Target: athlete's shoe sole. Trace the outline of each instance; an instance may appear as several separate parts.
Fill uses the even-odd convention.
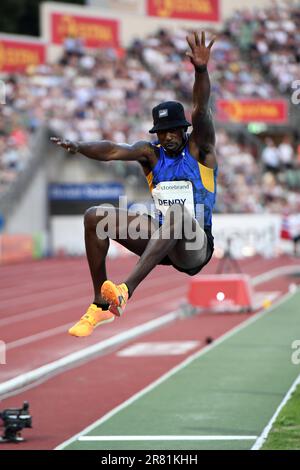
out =
[[[126,292],[126,288],[121,285],[115,285],[112,281],[106,280],[103,284],[101,288],[101,297],[110,305],[108,310],[118,317],[122,315],[124,311],[128,298],[128,293]]]

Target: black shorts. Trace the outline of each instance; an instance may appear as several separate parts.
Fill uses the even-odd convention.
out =
[[[177,271],[183,272],[191,276],[193,276],[199,273],[203,268],[211,259],[214,251],[214,239],[211,232],[211,228],[210,227],[206,227],[205,226],[204,231],[207,237],[207,241],[206,254],[204,261],[198,266],[190,269],[182,268],[175,265],[168,255],[163,258],[159,265],[170,265],[174,267]]]

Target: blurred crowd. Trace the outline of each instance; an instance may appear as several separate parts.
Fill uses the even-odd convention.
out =
[[[277,145],[270,137],[266,138],[261,149],[247,143],[242,139],[233,138],[224,130],[217,132],[217,150],[220,169],[218,183],[217,211],[223,213],[238,212],[245,213],[260,213],[264,212],[277,213],[282,213],[287,207],[296,212],[300,210],[300,163],[299,156],[293,146],[290,136],[283,136]]]
[[[299,1],[274,1],[268,9],[249,9],[236,12],[232,18],[227,22],[227,28],[231,36],[237,43],[242,51],[249,53],[253,64],[260,63],[264,71],[269,75],[273,82],[277,87],[280,93],[290,92],[292,82],[300,77],[300,5]]]
[[[30,148],[30,133],[21,116],[18,112],[14,111],[9,104],[10,97],[13,92],[12,86],[8,83],[7,86],[7,106],[2,106],[2,113],[0,117],[0,195],[8,189],[11,183],[17,179],[20,172],[25,169],[31,155]]]
[[[277,90],[271,83],[266,82],[265,78],[259,69],[242,57],[238,46],[228,31],[216,33],[214,29],[205,28],[208,43],[216,34],[218,38],[212,49],[209,69],[212,85],[212,95],[214,99],[219,98],[229,99],[238,97],[255,98],[267,98],[279,96]],[[159,87],[164,91],[168,88],[170,93],[190,103],[191,97],[191,84],[193,80],[194,68],[185,55],[187,50],[186,31],[181,30],[171,31],[162,30],[143,41],[136,41],[133,46],[134,51],[149,68]]]
[[[121,51],[110,49],[86,52],[80,39],[69,37],[65,42],[63,55],[57,63],[30,67],[21,75],[13,75],[7,80],[6,101],[0,121],[0,191],[17,178],[18,173],[24,168],[31,154],[30,149],[31,136],[43,125],[48,126],[53,134],[72,140],[94,140],[105,139],[129,143],[150,138],[148,131],[152,124],[151,110],[158,102],[166,100],[181,100],[185,106],[189,118],[193,78],[193,67],[185,54],[187,50],[186,31],[181,30],[171,31],[161,30],[144,39],[134,41],[129,50]],[[285,74],[295,74],[299,68],[299,14],[290,6],[267,10],[237,12],[226,24],[223,32],[218,34],[218,41],[214,44],[210,66],[213,99],[244,97],[272,98],[285,91],[288,82]],[[294,143],[285,138],[277,150],[269,140],[264,143],[265,147],[261,155],[250,146],[225,132],[218,131],[217,145],[220,158],[220,169],[218,208],[219,212],[259,212],[266,209],[277,210],[280,203],[285,204],[282,195],[287,191],[297,191],[297,181],[285,176],[297,166]],[[138,179],[139,171],[136,163],[115,162],[111,169],[122,177],[134,173]],[[280,81],[279,86],[265,78],[260,62]],[[216,32],[209,28],[207,34],[208,42]],[[254,54],[258,60],[249,62],[249,54]]]

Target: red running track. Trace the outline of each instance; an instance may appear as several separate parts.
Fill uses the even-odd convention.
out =
[[[70,324],[77,320],[91,300],[91,287],[86,262],[82,259],[46,260],[28,264],[0,267],[0,338],[8,343],[7,366],[0,366],[1,382],[119,333],[176,309],[184,299],[187,291],[189,277],[168,267],[157,267],[136,292],[127,308],[126,315],[99,329],[88,339],[75,339],[65,334]],[[38,386],[3,401],[0,407],[17,406],[25,399],[29,400],[34,418],[34,430],[25,430],[29,441],[18,446],[19,449],[51,449],[83,428],[157,378],[186,357],[186,355],[153,359],[121,358],[114,351],[90,361],[86,364],[65,372]],[[245,319],[245,315],[218,315],[218,321],[210,315],[203,315],[176,322],[153,333],[143,336],[142,341],[175,340],[193,339],[200,342],[199,348],[204,346],[206,336],[218,337]],[[285,257],[280,259],[266,260],[255,258],[242,263],[244,270],[253,276],[280,266],[297,263],[293,259]],[[108,261],[108,276],[114,280],[122,281],[135,262],[135,257]],[[285,292],[290,281],[287,277],[260,285],[259,290]],[[216,264],[214,260],[206,269],[207,273],[216,271]],[[2,449],[12,447],[1,445]]]
[[[92,299],[92,289],[85,260],[58,260],[42,261],[31,265],[3,267],[0,271],[0,336],[7,346],[7,365],[1,368],[1,382],[27,371],[60,358],[150,320],[176,309],[185,295],[187,287],[185,280],[186,276],[167,267],[159,267],[150,275],[131,301],[128,310],[131,314],[97,329],[91,337],[78,339],[68,335],[67,330],[85,311]],[[118,282],[123,279],[135,262],[134,257],[108,262],[108,275]]]

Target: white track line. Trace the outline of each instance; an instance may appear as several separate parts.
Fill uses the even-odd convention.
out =
[[[28,294],[29,290],[31,295],[34,296],[35,293],[48,292],[53,289],[61,287],[61,281],[56,278],[50,281],[48,280],[41,281],[41,280],[30,280],[26,283],[23,281],[21,285],[16,281],[13,286],[9,287],[4,287],[0,289],[0,298],[6,301],[11,300],[16,296],[21,297]],[[68,278],[68,285],[70,286],[74,285],[74,286],[78,285],[78,275]],[[82,284],[90,284],[87,278],[80,283]],[[18,285],[17,291],[16,289],[16,285]]]
[[[3,279],[15,280],[19,280],[21,281],[24,276],[27,276],[29,267],[31,273],[35,276],[39,277],[41,274],[51,276],[60,274],[62,268],[65,270],[66,260],[60,261],[57,258],[53,260],[38,261],[36,260],[31,263],[26,263],[22,266],[17,264],[7,265],[0,265],[0,281]],[[69,269],[73,269],[75,264],[77,269],[83,270],[87,269],[81,265],[78,269],[78,260],[68,266]],[[82,262],[86,262],[86,258],[82,256]],[[52,261],[55,263],[51,266],[47,264]]]
[[[288,401],[300,383],[300,373],[299,375],[290,388],[282,401],[271,419],[268,424],[265,428],[262,433],[254,444],[251,450],[259,450],[263,445],[266,440],[271,429],[275,421],[282,409]]]
[[[282,276],[295,273],[295,272],[300,271],[300,265],[295,265],[279,267],[266,272],[256,276],[251,282],[253,286],[269,281],[274,278],[280,276]]]
[[[109,338],[105,340],[93,345],[70,354],[62,358],[16,377],[0,384],[0,395],[1,397],[13,391],[17,391],[19,394],[20,389],[31,383],[58,373],[58,372],[85,360],[94,357],[100,353],[109,349],[136,338],[141,335],[154,330],[175,320],[180,314],[179,310],[178,312],[172,312],[156,319],[150,321]]]
[[[20,295],[14,296],[14,300],[13,304],[14,306],[19,303],[22,304],[28,300],[26,299],[32,300],[33,295],[35,299],[40,297],[44,301],[45,296],[53,294],[54,290],[60,292],[61,290],[68,289],[66,290],[74,289],[74,293],[79,287],[84,287],[88,288],[91,284],[91,281],[87,278],[79,283],[78,284],[78,275],[77,278],[72,276],[70,283],[68,279],[68,286],[58,286],[41,291],[41,286],[45,286],[50,285],[44,281],[40,282],[37,278],[32,281],[37,284],[38,288],[38,292],[33,292],[27,293],[25,292]],[[13,299],[9,298],[5,299],[1,302],[1,308],[3,308],[8,304],[9,307]],[[129,271],[125,269],[125,270],[118,271],[118,275],[123,276]],[[6,293],[8,289],[13,289],[14,295],[16,291],[16,287],[2,288]],[[55,274],[54,278],[58,277],[59,271]],[[45,277],[43,274],[43,279],[48,277],[46,273]],[[53,273],[50,277],[53,278]],[[73,283],[75,279],[77,282]],[[1,289],[0,291],[0,297],[1,295]]]
[[[225,341],[265,316],[271,313],[273,310],[289,300],[296,293],[288,293],[275,304],[268,309],[262,312],[259,312],[244,322],[223,335],[211,344],[194,353],[183,361],[143,389],[110,411],[102,417],[75,435],[58,446],[55,450],[60,450],[77,440],[82,436],[87,434],[92,431],[96,427],[98,427],[118,413],[123,410],[142,397],[157,387],[171,377],[194,361],[217,347]]]
[[[12,299],[1,301],[1,309],[9,308],[24,304],[28,303],[32,303],[33,296],[35,301],[39,301],[45,304],[48,300],[54,297],[59,296],[66,296],[70,297],[79,291],[86,291],[90,283],[86,282],[84,283],[80,282],[75,285],[67,286],[62,287],[53,289],[49,291],[31,294],[31,293],[21,296],[20,297],[16,296],[12,303]]]
[[[82,441],[231,441],[238,440],[236,441],[249,440],[253,440],[257,439],[257,436],[242,436],[230,435],[226,436],[216,435],[206,436],[202,435],[194,436],[165,435],[158,436],[149,435],[151,436],[82,436],[77,440]]]
[[[0,320],[0,327],[6,326],[12,324],[24,321],[30,320],[37,317],[45,316],[50,314],[59,313],[63,310],[69,308],[74,308],[74,306],[78,307],[82,305],[86,305],[88,296],[82,297],[74,299],[51,305],[45,306],[18,314],[12,315],[10,317],[6,317]]]
[[[62,308],[74,307],[74,306],[78,307],[78,303],[84,302],[86,303],[91,300],[89,294],[83,296],[74,298],[70,300],[56,304],[38,308],[33,310],[31,309],[24,312],[6,317],[0,319],[0,326],[4,326],[21,321],[30,319],[46,315],[57,312]],[[164,274],[161,276],[157,276],[147,282],[147,289],[162,285],[163,281],[169,284],[169,281]],[[178,278],[173,280],[174,283],[178,281],[182,284],[182,280]],[[138,299],[136,302],[135,303],[140,302]]]
[[[63,332],[67,333],[68,329],[74,324],[74,320],[70,323],[67,323],[54,328],[43,331],[11,342],[6,345],[6,351],[11,350],[44,339],[49,338]],[[182,293],[185,291],[185,288],[178,287],[171,290],[166,291],[158,294],[146,297],[147,300],[141,299],[132,304],[131,312],[138,310],[142,307],[145,307],[152,304],[154,302],[162,302],[165,300],[169,299],[170,295],[174,294],[174,295]]]
[[[74,321],[67,324],[61,325],[57,327],[47,330],[25,337],[19,339],[6,344],[6,351],[12,350],[35,342],[55,336],[61,333],[67,333],[68,329],[73,325],[74,325]]]
[[[20,284],[24,290],[24,292],[20,294],[18,290],[18,297],[23,299],[22,295],[27,295],[26,290],[30,285],[32,283],[36,284],[38,290],[34,292],[30,292],[30,295],[40,294],[43,287],[48,287],[44,292],[48,293],[50,290],[61,287],[59,284],[57,286],[57,279],[61,274],[61,270],[58,270],[50,275],[46,273],[41,277],[46,280],[41,281],[41,278],[29,280],[25,285],[24,282],[24,275],[22,275],[20,280],[14,279],[13,285],[9,287],[4,287],[2,288],[0,279],[0,299],[2,296],[2,292],[7,293],[12,292],[15,297],[16,290],[15,286]],[[83,272],[76,275],[72,274],[68,279],[68,287],[74,285],[78,285],[78,278],[79,274],[84,276],[83,282],[82,280],[81,285],[85,285],[90,286],[91,282],[87,276],[87,272],[82,268],[79,269]],[[117,271],[117,267],[115,264],[112,268],[112,275],[116,274],[114,271],[118,272],[118,276],[123,276],[128,273],[128,269],[123,269]],[[54,285],[50,286],[52,281],[54,281]],[[5,301],[10,300],[6,298]]]

